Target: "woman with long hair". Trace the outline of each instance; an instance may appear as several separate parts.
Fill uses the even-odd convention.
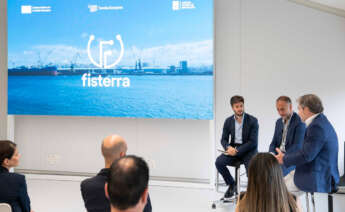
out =
[[[0,140],[0,203],[6,203],[10,204],[13,212],[31,212],[30,205],[30,200],[27,191],[27,187],[24,175],[8,172],[12,168],[18,166],[20,157],[16,144],[10,141],[6,140]]]
[[[287,188],[284,181],[281,168],[276,158],[272,154],[268,153],[259,153],[254,157],[253,157],[249,165],[248,176],[248,184],[247,191],[241,194],[240,199],[236,207],[236,212],[301,212],[301,208],[294,195],[288,192]]]

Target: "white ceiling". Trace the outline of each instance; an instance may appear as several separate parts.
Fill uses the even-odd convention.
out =
[[[326,12],[331,13],[336,15],[345,17],[345,0],[288,0],[297,3],[316,9]]]
[[[310,0],[310,1],[318,3],[329,6],[330,7],[336,8],[339,9],[345,10],[345,0]]]

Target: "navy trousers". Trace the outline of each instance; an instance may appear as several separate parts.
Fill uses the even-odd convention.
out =
[[[233,165],[235,161],[241,161],[245,166],[246,172],[248,176],[248,169],[249,163],[251,159],[256,153],[256,152],[257,151],[248,153],[241,157],[233,156],[229,156],[222,154],[217,158],[215,164],[218,171],[222,176],[226,184],[231,186],[235,184],[235,182],[228,169],[227,166],[231,166]]]

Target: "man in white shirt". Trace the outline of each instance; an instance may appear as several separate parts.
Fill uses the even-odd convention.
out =
[[[309,94],[300,97],[298,100],[298,112],[301,119],[305,122],[307,127],[302,149],[294,152],[284,154],[279,148],[276,148],[277,153],[276,157],[279,162],[287,167],[296,166],[296,170],[291,172],[286,178],[286,183],[289,191],[299,196],[302,192],[318,192],[327,193],[335,191],[339,182],[338,159],[338,139],[334,128],[323,113],[323,107],[320,98],[313,94]]]

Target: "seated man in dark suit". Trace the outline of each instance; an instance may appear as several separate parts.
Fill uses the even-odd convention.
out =
[[[259,127],[257,119],[253,116],[244,113],[244,101],[243,97],[239,96],[233,96],[230,101],[231,107],[235,114],[227,118],[224,124],[222,138],[221,143],[226,153],[219,156],[216,161],[216,167],[219,172],[223,177],[225,181],[225,183],[229,186],[223,198],[229,198],[233,196],[236,189],[236,184],[227,167],[227,166],[232,164],[235,160],[239,160],[243,162],[246,168],[246,172],[248,170],[248,166],[251,159],[257,152],[258,140],[258,129]]]
[[[274,135],[271,143],[269,148],[269,152],[277,154],[275,149],[278,148],[283,152],[287,153],[296,151],[301,149],[305,133],[305,124],[301,120],[299,116],[292,110],[292,103],[290,98],[286,96],[280,96],[276,101],[276,107],[278,112],[281,117],[276,122]],[[287,166],[282,165],[283,176],[288,175],[291,171],[295,169],[295,166],[285,167]]]
[[[10,204],[13,212],[31,212],[30,204],[30,200],[27,191],[27,187],[25,177],[24,175],[8,172],[12,168],[18,166],[20,157],[16,144],[10,141],[6,140],[0,140],[0,203],[5,203]]]
[[[109,180],[105,187],[106,196],[109,197],[111,205],[111,212],[142,212],[147,204],[148,196],[149,169],[147,164],[142,158],[134,156],[125,156],[115,161],[110,168]]]
[[[307,127],[302,149],[284,154],[279,148],[275,149],[278,153],[276,157],[280,164],[284,164],[286,167],[295,166],[297,167],[293,172],[294,176],[290,181],[286,181],[287,186],[290,191],[301,195],[301,191],[308,192],[317,192],[328,193],[336,190],[337,185],[339,181],[338,160],[338,139],[334,128],[323,113],[323,108],[321,100],[315,95],[309,94],[303,96],[298,99],[298,104],[299,115],[306,124]]]
[[[100,171],[96,176],[85,180],[81,184],[81,191],[85,206],[88,212],[110,212],[110,204],[108,199],[105,195],[105,191],[104,188],[105,184],[108,180],[110,172],[110,167],[113,162],[118,159],[125,156],[127,151],[127,145],[124,139],[117,135],[112,135],[104,139],[102,145],[102,154],[104,158],[105,162],[105,168]],[[147,204],[145,208],[144,212],[151,212],[152,210],[150,199],[148,198]]]

